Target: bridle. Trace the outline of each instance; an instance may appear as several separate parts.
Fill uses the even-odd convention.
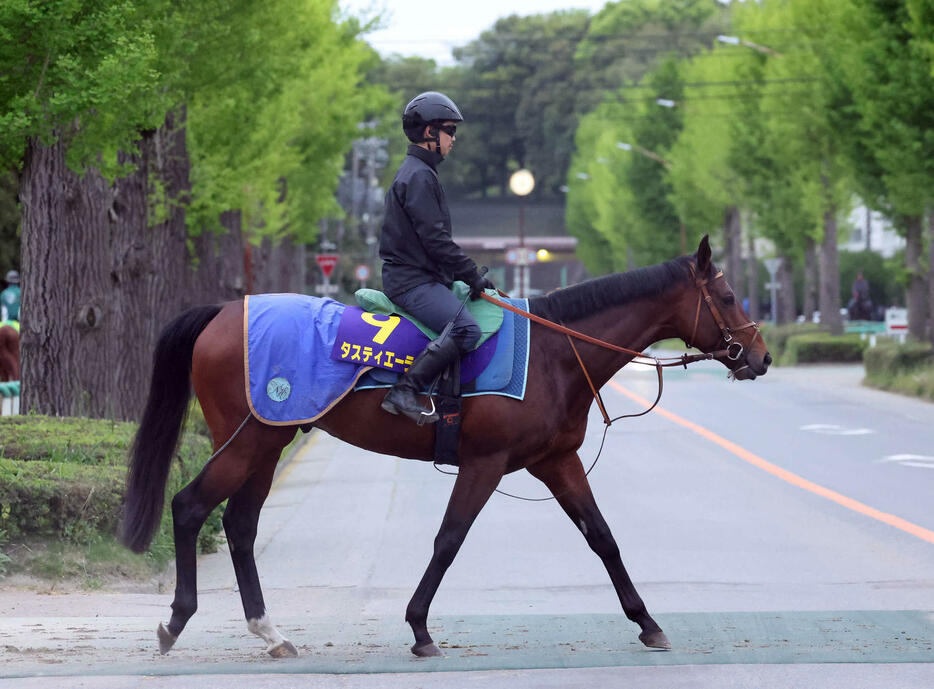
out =
[[[724,277],[723,271],[719,271],[711,278],[696,276],[696,266],[692,263],[691,267],[692,275],[699,290],[694,322],[691,338],[686,343],[688,347],[692,347],[696,336],[698,324],[700,319],[701,303],[705,302],[714,320],[721,332],[721,338],[726,347],[725,359],[737,362],[744,353],[744,347],[741,343],[734,341],[733,334],[741,330],[752,327],[756,331],[749,345],[755,344],[756,339],[762,337],[758,324],[754,320],[732,328],[726,324],[725,320],[713,300],[707,288],[708,283]],[[750,367],[746,364],[731,372],[735,375],[736,371]]]
[[[480,293],[482,298],[501,307],[566,335],[601,412],[606,427],[617,420],[645,415],[657,406],[663,391],[662,367],[681,366],[686,368],[688,364],[706,360],[724,360],[737,361],[745,352],[743,345],[734,341],[733,333],[751,327],[757,331],[750,345],[761,335],[758,324],[753,321],[732,328],[727,325],[720,311],[714,302],[707,287],[709,282],[723,277],[722,270],[711,278],[697,276],[696,264],[690,263],[691,274],[698,289],[698,300],[690,343],[685,343],[691,346],[697,334],[702,302],[706,303],[711,314],[721,333],[721,339],[727,347],[709,353],[685,354],[679,357],[655,357],[589,336],[511,305],[485,293]],[[585,365],[572,339],[578,339],[614,351],[638,357],[644,360],[632,359],[633,363],[655,366],[658,374],[658,394],[652,405],[642,413],[623,415],[611,419],[607,413],[600,394],[593,382]],[[746,364],[733,371],[731,375],[750,366]]]

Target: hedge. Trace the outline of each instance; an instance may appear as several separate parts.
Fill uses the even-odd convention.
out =
[[[880,341],[878,346],[868,349],[864,355],[867,377],[882,374],[893,374],[921,367],[934,365],[934,344],[911,341],[901,344],[890,342]]]
[[[861,339],[858,334],[832,335],[821,332],[790,336],[787,340],[781,360],[782,365],[794,365],[804,363],[837,363],[858,362],[862,361],[864,349],[868,346],[867,341]]]
[[[82,464],[43,460],[27,461],[0,459],[0,526],[10,539],[20,539],[32,536],[51,536],[71,541],[85,541],[93,537],[94,532],[114,533],[117,525],[122,502],[124,471],[114,466],[87,466]]]
[[[52,540],[81,545],[113,537],[122,511],[128,451],[136,430],[136,424],[94,419],[24,415],[0,418],[0,528],[11,542],[27,542],[31,539]],[[171,498],[198,474],[211,453],[212,441],[198,432],[203,426],[197,422],[185,432],[170,471],[166,492],[166,508],[149,553],[158,563],[170,559],[174,553],[170,504]],[[199,545],[202,550],[212,550],[221,527],[220,510],[214,511],[202,530]]]
[[[820,325],[815,323],[790,323],[778,326],[766,325],[761,326],[762,337],[774,361],[781,363],[788,339],[795,336],[820,332]]]
[[[891,343],[881,343],[877,346],[866,351],[864,357],[866,376],[865,383],[871,386],[920,397],[934,401],[934,345],[927,343],[909,341],[903,344]]]

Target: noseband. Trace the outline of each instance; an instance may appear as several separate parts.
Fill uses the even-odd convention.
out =
[[[698,326],[702,302],[706,303],[713,318],[721,332],[722,339],[726,346],[725,353],[725,358],[732,361],[737,361],[744,355],[744,348],[742,344],[734,340],[733,333],[751,327],[757,331],[750,342],[750,347],[761,334],[758,325],[754,320],[733,328],[728,327],[720,311],[714,302],[707,288],[708,282],[722,278],[724,273],[720,270],[713,278],[699,277],[694,274],[695,267],[692,263],[691,268],[695,278],[695,284],[699,290],[695,318],[690,341],[685,343],[692,348],[695,339]]]

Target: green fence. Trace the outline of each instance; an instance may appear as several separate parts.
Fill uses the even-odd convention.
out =
[[[9,382],[0,382],[0,415],[5,416],[19,414],[20,381],[11,381]]]

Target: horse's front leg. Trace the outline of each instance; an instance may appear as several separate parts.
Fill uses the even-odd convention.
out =
[[[296,657],[298,653],[294,645],[280,634],[267,615],[263,595],[255,561],[254,547],[260,511],[270,489],[276,464],[277,454],[265,458],[261,467],[228,501],[223,517],[223,523],[235,572],[249,631],[263,639],[267,645],[267,652],[275,658]]]
[[[452,563],[473,522],[502,478],[506,463],[506,455],[494,457],[487,457],[460,468],[441,526],[435,538],[433,554],[426,571],[423,576],[407,607],[405,618],[413,630],[415,642],[411,649],[416,656],[436,656],[441,654],[428,632],[427,618],[430,605],[446,571]]]
[[[639,639],[650,648],[671,649],[670,643],[660,627],[648,613],[645,605],[635,588],[622,562],[619,549],[607,524],[597,506],[578,455],[574,452],[564,455],[555,456],[528,467],[529,472],[546,485],[564,510],[584,536],[589,546],[603,561],[627,617],[641,627]]]

